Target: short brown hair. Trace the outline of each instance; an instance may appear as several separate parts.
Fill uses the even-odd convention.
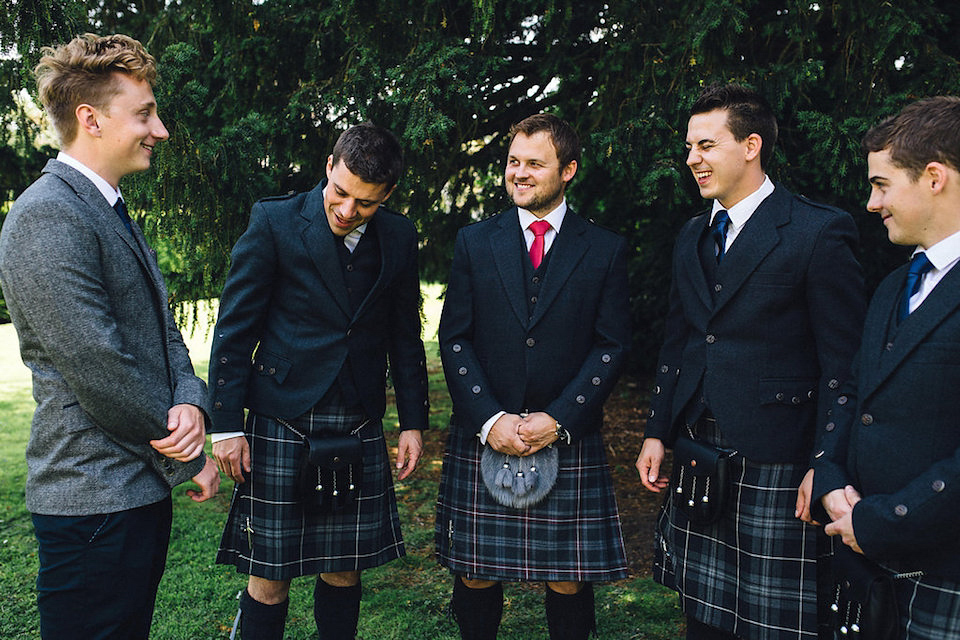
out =
[[[34,71],[41,102],[64,147],[73,142],[77,134],[77,122],[74,114],[78,105],[86,103],[102,110],[120,90],[113,74],[117,72],[127,74],[136,79],[154,83],[157,75],[155,60],[137,40],[121,34],[101,36],[89,33],[75,38],[65,45],[42,48],[43,56]]]
[[[917,101],[905,107],[898,115],[887,118],[866,132],[862,144],[865,153],[877,152],[890,148],[890,161],[893,165],[906,171],[913,181],[918,180],[929,162],[940,162],[960,172],[960,98],[953,96],[937,96]]]
[[[388,129],[367,122],[352,127],[340,135],[332,151],[332,165],[336,165],[341,159],[349,171],[367,183],[384,185],[388,191],[396,184],[403,170],[403,155],[401,146],[395,136]]]
[[[541,131],[547,132],[556,151],[561,170],[569,164],[575,161],[579,164],[581,149],[578,135],[570,125],[558,117],[548,113],[541,113],[530,116],[511,126],[509,133],[510,144],[519,132],[529,137]]]
[[[754,133],[758,134],[762,141],[760,157],[762,169],[766,170],[773,156],[778,134],[778,126],[776,118],[767,100],[755,90],[745,86],[731,83],[732,84],[713,84],[704,89],[690,110],[690,116],[706,113],[716,110],[723,110],[727,112],[727,125],[737,142],[741,142]]]

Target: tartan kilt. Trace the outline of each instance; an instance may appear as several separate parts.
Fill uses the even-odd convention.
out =
[[[388,455],[381,420],[370,420],[358,431],[362,441],[363,468],[358,497],[353,504],[336,513],[316,513],[305,509],[297,496],[296,480],[300,463],[306,448],[300,436],[275,420],[250,411],[247,419],[246,436],[250,444],[252,470],[244,483],[235,485],[231,506],[216,559],[217,564],[234,564],[239,572],[274,580],[286,580],[297,576],[321,573],[361,570],[381,565],[406,554],[402,540]],[[364,422],[364,416],[346,411],[336,403],[325,402],[288,424],[304,435],[323,432],[346,434],[353,432]]]
[[[559,472],[554,488],[540,504],[523,509],[505,507],[494,501],[485,487],[480,471],[480,459],[484,446],[474,434],[467,434],[451,425],[444,456],[437,511],[435,541],[439,562],[454,573],[472,579],[524,581],[573,581],[586,582],[619,580],[628,575],[620,522],[612,482],[600,434],[595,432],[573,446],[559,445]]]
[[[797,489],[807,470],[805,465],[752,463],[741,456],[732,458],[732,490],[726,510],[720,520],[710,525],[693,525],[676,503],[672,485],[666,494],[655,532],[654,578],[658,582],[677,591],[685,614],[704,623],[748,640],[813,639],[818,638],[817,592],[818,537],[822,551],[824,537],[819,529],[794,517]]]
[[[896,577],[894,583],[896,592],[900,626],[900,638],[904,640],[960,640],[960,581],[933,576],[926,575],[919,577]],[[897,573],[892,567],[884,566],[892,572]],[[836,638],[844,638],[837,633]]]

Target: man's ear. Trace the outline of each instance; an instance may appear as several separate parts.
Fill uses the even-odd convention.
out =
[[[96,109],[88,104],[84,103],[77,106],[75,110],[75,117],[77,118],[79,129],[85,132],[92,137],[100,137],[102,134],[99,123],[99,115]]]
[[[753,133],[748,135],[745,141],[746,142],[745,157],[746,161],[751,161],[759,157],[763,144],[762,138],[758,133]]]
[[[937,195],[942,193],[947,186],[948,182],[955,177],[947,166],[939,162],[931,162],[926,165],[922,178],[929,186],[932,195]]]
[[[387,192],[385,196],[381,199],[381,203],[385,202],[395,190],[397,185],[395,183]]]
[[[565,186],[571,181],[577,172],[578,168],[578,164],[576,160],[573,160],[564,167],[561,171],[561,179]]]

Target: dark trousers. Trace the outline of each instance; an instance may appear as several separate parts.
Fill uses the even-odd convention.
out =
[[[37,579],[38,601],[42,639],[49,640],[82,638],[86,640],[142,640],[148,638],[158,586],[164,570],[172,522],[172,502],[169,497],[158,503],[116,513],[81,516],[64,516],[32,515],[39,548],[40,569]]]

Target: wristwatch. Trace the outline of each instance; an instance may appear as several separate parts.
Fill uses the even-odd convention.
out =
[[[556,426],[555,433],[559,441],[564,441],[569,446],[571,442],[571,436],[569,432],[557,421]]]

